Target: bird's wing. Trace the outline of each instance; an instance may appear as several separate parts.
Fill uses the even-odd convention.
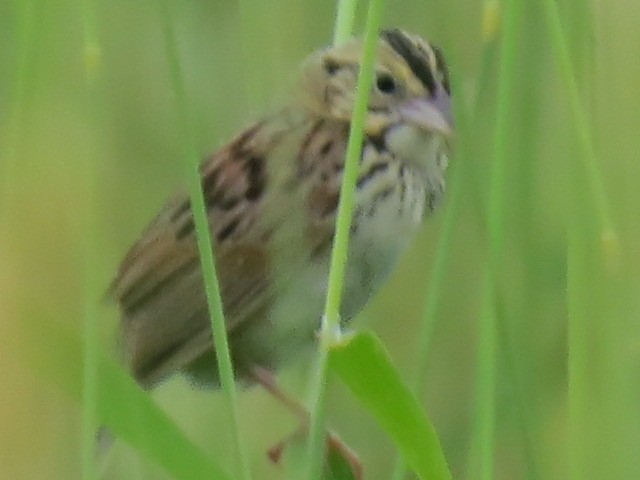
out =
[[[294,146],[308,125],[288,115],[281,115],[253,126],[202,164],[203,187],[215,252],[217,273],[223,300],[227,331],[232,333],[240,324],[263,312],[272,300],[274,289],[274,271],[269,250],[274,233],[291,208],[298,207],[286,203],[288,196],[282,191],[277,170],[285,160],[293,166]],[[168,202],[126,255],[113,282],[111,291],[121,310],[122,339],[126,358],[133,375],[143,385],[150,386],[185,367],[212,348],[211,331],[189,198],[184,192]],[[264,215],[265,208],[278,214]]]

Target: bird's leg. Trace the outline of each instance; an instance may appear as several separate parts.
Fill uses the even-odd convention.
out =
[[[294,416],[298,417],[302,425],[308,424],[310,420],[308,411],[297,399],[283,390],[280,386],[274,374],[270,371],[255,364],[250,370],[250,374],[255,381],[259,384],[275,399],[287,408]]]
[[[306,408],[296,399],[281,388],[272,372],[256,365],[250,369],[250,373],[253,379],[264,388],[271,395],[279,402],[283,404],[292,414],[299,418],[300,422],[298,429],[281,441],[269,449],[267,454],[270,460],[274,463],[278,463],[286,446],[296,439],[304,436],[308,433],[310,421],[310,415]],[[327,451],[334,450],[338,452],[350,465],[354,474],[356,479],[362,480],[362,473],[363,469],[362,464],[356,452],[346,445],[335,432],[328,431],[326,441]]]

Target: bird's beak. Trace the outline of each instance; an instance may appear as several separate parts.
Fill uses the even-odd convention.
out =
[[[429,98],[421,98],[413,99],[403,105],[400,109],[400,114],[402,118],[408,122],[413,124],[426,131],[433,132],[437,132],[445,136],[453,136],[454,125],[450,97],[440,84],[434,95]]]

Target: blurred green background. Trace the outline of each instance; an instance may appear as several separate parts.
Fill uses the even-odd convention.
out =
[[[577,148],[566,88],[560,79],[539,2],[526,2],[518,48],[519,67],[512,110],[505,202],[505,238],[500,293],[502,342],[498,358],[496,473],[498,479],[570,479],[571,427],[584,438],[577,455],[584,478],[640,478],[640,327],[640,246],[640,164],[639,160],[640,64],[640,3],[635,0],[601,1],[566,0],[557,2],[578,70],[617,240],[592,244],[574,258],[582,273],[567,287],[567,236],[587,231],[596,210],[586,195],[573,212],[570,208],[573,187],[587,184],[576,165]],[[86,88],[82,1],[0,1],[0,477],[20,479],[80,478],[80,405],[27,361],[47,337],[47,322],[56,322],[81,333],[87,291],[105,290],[124,252],[169,194],[185,181],[181,142],[156,2],[96,2],[99,49],[97,85],[90,97]],[[474,401],[478,323],[486,258],[484,208],[488,191],[498,72],[497,57],[484,61],[489,43],[483,35],[483,1],[448,1],[388,1],[385,24],[413,31],[443,46],[463,104],[473,115],[466,137],[471,153],[462,163],[462,193],[429,360],[425,407],[441,438],[454,478],[478,478],[468,471],[473,455]],[[331,41],[335,4],[308,0],[256,2],[185,0],[172,3],[172,12],[199,147],[203,154],[219,147],[256,117],[282,104],[304,56]],[[415,374],[419,332],[427,289],[445,209],[430,219],[384,290],[358,319],[355,328],[371,328],[383,339],[400,370],[409,379]],[[153,395],[189,436],[228,467],[231,441],[222,394],[191,389],[184,379],[176,377]],[[367,479],[390,479],[396,455],[391,441],[337,380],[330,387],[328,423],[362,456]],[[280,470],[267,461],[264,451],[295,428],[295,420],[258,388],[241,394],[240,415],[256,479],[279,478]],[[104,478],[122,479],[169,478],[121,442],[114,447]],[[100,336],[106,349],[114,343],[118,314],[112,305],[100,303]],[[303,399],[309,364],[302,363],[282,373],[282,384]],[[99,260],[87,280],[84,257],[90,225]],[[569,376],[568,359],[572,347],[580,354],[578,377]],[[568,329],[572,298],[579,307],[577,330]],[[478,82],[485,62],[488,82],[479,91]],[[29,322],[43,326],[35,335],[22,327]]]

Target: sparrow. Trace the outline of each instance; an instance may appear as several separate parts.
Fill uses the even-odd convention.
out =
[[[275,372],[315,346],[324,303],[345,156],[363,47],[363,40],[356,38],[314,52],[304,62],[296,83],[285,105],[247,128],[225,146],[202,161],[200,171],[231,353],[237,379],[252,384],[256,367],[262,371]],[[341,322],[346,325],[381,287],[421,224],[440,204],[445,188],[445,175],[454,132],[447,65],[439,47],[399,29],[388,29],[379,34],[375,66],[375,76],[368,103],[344,289]],[[123,355],[130,371],[139,384],[148,389],[173,375],[182,372],[201,385],[219,385],[218,373],[189,196],[184,190],[168,201],[123,258],[110,290],[120,310]]]

